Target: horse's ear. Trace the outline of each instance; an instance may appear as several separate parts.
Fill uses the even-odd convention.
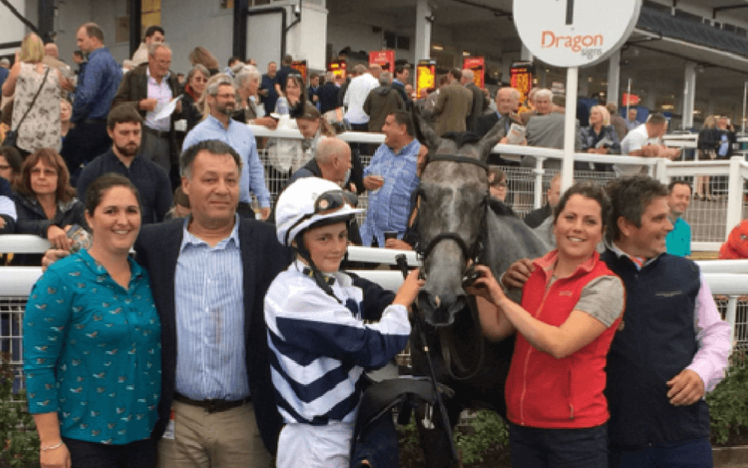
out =
[[[436,151],[441,144],[442,140],[426,122],[420,115],[416,106],[414,104],[411,108],[411,113],[414,123],[416,138],[431,151]]]
[[[477,145],[481,161],[486,162],[491,151],[494,146],[501,140],[502,136],[502,124],[497,122],[497,123],[480,141]]]

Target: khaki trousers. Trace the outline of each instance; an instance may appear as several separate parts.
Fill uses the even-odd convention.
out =
[[[160,439],[158,446],[158,468],[271,468],[272,458],[265,448],[256,423],[254,408],[251,402],[223,412],[209,413],[203,408],[174,401],[172,407],[175,414],[175,439]]]

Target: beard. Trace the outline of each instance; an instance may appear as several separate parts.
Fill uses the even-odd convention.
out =
[[[131,143],[124,146],[120,146],[115,143],[114,145],[117,151],[122,155],[128,157],[134,157],[139,153],[140,149],[140,145],[138,144]]]
[[[222,105],[216,103],[216,111],[224,115],[231,117],[232,114],[236,107],[236,104],[233,102],[227,102],[226,104]]]

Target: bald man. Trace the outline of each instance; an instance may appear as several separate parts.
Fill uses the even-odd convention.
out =
[[[352,167],[351,149],[347,143],[337,138],[331,137],[324,137],[317,143],[316,156],[304,166],[294,173],[288,181],[288,185],[300,178],[307,177],[319,177],[334,182],[342,187],[350,177],[350,171]]]
[[[69,79],[73,74],[71,68],[63,62],[59,60],[59,50],[57,45],[53,43],[48,43],[44,45],[44,52],[43,63],[51,68],[58,69],[65,78]]]

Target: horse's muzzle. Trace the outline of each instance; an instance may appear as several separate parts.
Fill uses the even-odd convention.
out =
[[[466,306],[466,297],[462,295],[443,294],[438,296],[433,296],[428,290],[421,290],[418,295],[418,306],[426,322],[430,325],[437,328],[442,327],[446,327],[452,325],[455,319],[455,315]]]

